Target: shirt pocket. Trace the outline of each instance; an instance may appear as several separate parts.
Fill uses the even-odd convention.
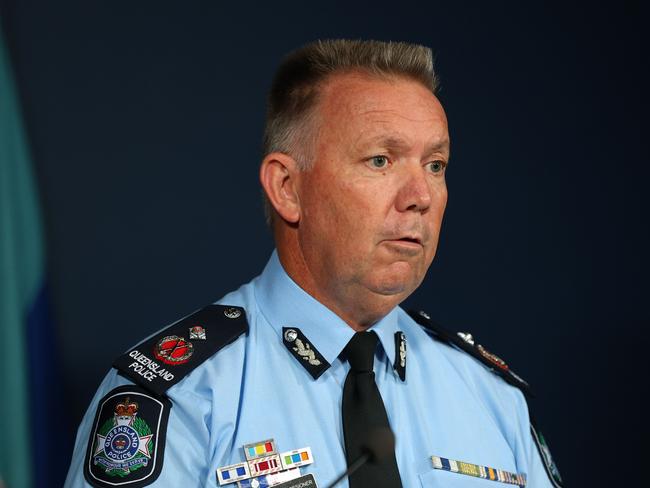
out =
[[[481,478],[450,471],[436,469],[432,469],[426,473],[419,475],[420,482],[422,488],[516,488],[517,485]]]

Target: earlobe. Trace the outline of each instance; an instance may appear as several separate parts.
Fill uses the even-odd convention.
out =
[[[295,160],[286,154],[276,152],[266,156],[262,162],[260,169],[260,182],[271,204],[277,213],[286,221],[293,224],[297,223],[300,219],[300,205],[296,185],[299,171],[298,166]]]

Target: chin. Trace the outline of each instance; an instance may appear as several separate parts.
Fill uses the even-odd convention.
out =
[[[421,262],[412,262],[401,260],[387,263],[385,262],[375,262],[371,269],[370,273],[366,273],[365,278],[366,287],[374,293],[388,297],[393,295],[399,302],[412,293],[422,280],[423,276],[421,272]]]
[[[373,280],[373,284],[370,288],[376,293],[387,296],[405,295],[408,296],[417,286],[413,280],[413,276],[409,275],[408,277],[398,276],[389,276],[377,277],[377,279]]]

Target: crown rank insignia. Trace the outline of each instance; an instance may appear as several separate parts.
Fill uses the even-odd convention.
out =
[[[189,339],[192,340],[206,340],[206,332],[205,328],[199,325],[196,325],[190,328],[189,329]]]
[[[153,434],[145,421],[137,417],[138,411],[138,403],[132,402],[128,396],[116,403],[113,417],[107,420],[96,435],[96,439],[93,457],[94,464],[100,466],[109,475],[127,474],[149,464],[151,456]]]

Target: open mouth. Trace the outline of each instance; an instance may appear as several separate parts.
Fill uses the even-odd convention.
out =
[[[397,240],[403,242],[408,242],[416,244],[421,244],[421,243],[420,239],[416,238],[404,237]]]

